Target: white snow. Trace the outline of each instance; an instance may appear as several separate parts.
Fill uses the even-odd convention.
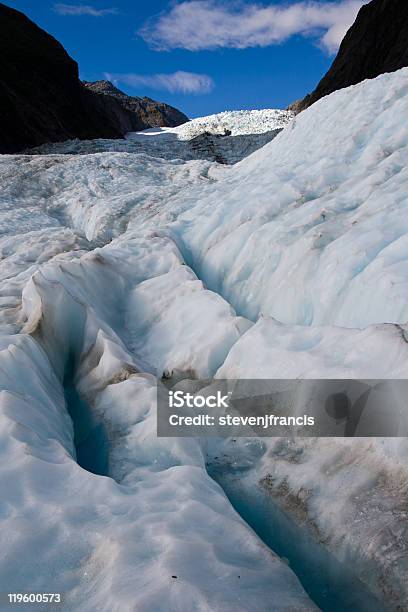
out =
[[[330,326],[307,326],[285,325],[270,318],[260,318],[254,326],[234,344],[222,366],[217,372],[217,378],[236,379],[294,379],[298,378],[313,379],[354,379],[408,378],[408,341],[407,326],[387,324],[369,326],[363,329],[353,329]]]
[[[292,112],[278,109],[263,109],[261,110],[247,110],[227,111],[207,116],[194,119],[173,129],[181,140],[188,140],[204,132],[208,132],[212,134],[224,134],[225,130],[230,131],[232,136],[247,134],[259,134],[285,127],[294,116]]]
[[[61,590],[67,594],[66,609],[173,611],[269,610],[314,609],[290,568],[269,552],[232,509],[221,489],[206,475],[206,446],[193,439],[157,439],[155,425],[155,375],[178,373],[188,376],[291,377],[405,377],[406,325],[408,318],[408,221],[406,216],[408,171],[408,69],[404,69],[335,93],[297,116],[272,142],[232,167],[173,154],[186,149],[179,132],[202,125],[224,130],[223,117],[177,128],[178,132],[131,135],[126,141],[67,142],[45,148],[38,155],[0,156],[0,380],[0,485],[5,492],[0,517],[0,590],[11,592],[29,584],[33,591]],[[406,597],[404,516],[408,446],[406,440],[267,440],[257,452],[244,441],[222,443],[227,462],[239,452],[254,465],[247,480],[264,482],[307,525],[313,525],[325,545],[341,559],[351,559],[361,579],[399,604]],[[107,431],[109,442],[109,477],[92,475],[76,464],[72,425],[64,403],[63,382],[73,362],[75,386]],[[228,138],[247,136],[256,114],[229,114],[229,130],[243,130]],[[285,116],[262,118],[262,130]]]
[[[225,179],[202,189],[194,204],[173,225],[172,231],[188,250],[195,270],[208,286],[223,295],[240,314],[254,320],[261,314],[271,316],[283,323],[306,325],[338,325],[346,327],[362,327],[373,324],[404,322],[408,320],[407,283],[407,247],[406,184],[408,177],[407,131],[401,119],[408,111],[406,88],[407,70],[402,70],[331,95],[301,114],[272,142],[226,172]]]
[[[130,343],[134,352],[149,363],[157,364],[157,373],[160,377],[165,373],[167,377],[176,371],[188,373],[191,378],[207,379],[214,375],[217,369],[224,361],[230,349],[251,324],[246,320],[236,316],[231,307],[218,295],[204,289],[202,283],[187,266],[181,266],[165,274],[142,282],[131,292],[127,309],[127,323],[130,330]]]

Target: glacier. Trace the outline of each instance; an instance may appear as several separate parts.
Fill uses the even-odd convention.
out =
[[[150,156],[171,160],[178,159],[187,161],[195,159],[213,161],[224,164],[235,164],[269,142],[291,121],[294,115],[291,111],[272,109],[257,110],[229,111],[195,119],[174,128],[153,128],[127,134],[123,140],[109,140],[99,139],[88,141],[72,140],[51,145],[43,145],[29,150],[30,154],[40,154],[49,152],[71,154],[87,154],[91,152],[118,151],[137,153],[144,153]]]
[[[317,610],[290,567],[269,549],[231,506],[221,486],[207,474],[222,456],[232,475],[242,474],[241,487],[249,496],[257,487],[275,500],[341,562],[353,565],[357,578],[391,609],[402,610],[407,601],[406,564],[408,545],[406,526],[408,446],[406,439],[325,439],[215,440],[156,438],[156,386],[183,378],[402,378],[406,377],[408,228],[405,213],[408,158],[408,105],[407,68],[332,94],[285,123],[266,126],[280,131],[271,142],[236,163],[222,164],[191,154],[191,136],[158,131],[129,135],[126,140],[58,143],[25,154],[0,156],[0,434],[1,530],[0,591],[53,589],[64,593],[66,610],[211,611],[250,610]],[[109,462],[106,475],[91,473],[78,464],[74,430],[63,391],[70,384],[107,433]],[[230,129],[225,116],[204,130]],[[232,116],[230,138],[254,133],[233,134],[243,118]]]

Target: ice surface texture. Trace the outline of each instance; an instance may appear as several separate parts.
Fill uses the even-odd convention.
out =
[[[219,449],[204,446],[197,440],[157,439],[155,429],[155,377],[183,373],[192,378],[200,376],[326,377],[405,376],[408,242],[406,206],[408,149],[408,69],[330,95],[297,117],[271,143],[232,167],[201,160],[172,159],[161,153],[163,133],[144,134],[152,143],[149,154],[131,138],[121,142],[69,143],[53,147],[45,154],[0,157],[0,238],[0,416],[2,500],[0,542],[4,554],[0,569],[3,590],[49,589],[67,592],[67,609],[161,611],[271,610],[314,609],[291,570],[262,545],[230,506],[221,489],[206,475],[205,460]],[[253,453],[254,446],[234,445],[252,469],[251,482],[261,481],[340,558],[354,562],[363,581],[398,604],[406,597],[406,536],[403,529],[408,446],[405,440],[347,441],[304,440],[294,443],[276,440]],[[109,439],[109,478],[88,473],[76,464],[72,425],[64,403],[63,384],[69,371],[80,395],[104,423]],[[224,443],[226,458],[237,459],[231,444]]]
[[[153,128],[138,132],[128,133],[125,140],[102,140],[84,141],[76,140],[43,146],[30,150],[30,153],[73,153],[84,154],[92,152],[113,151],[124,151],[145,154],[166,159],[178,159],[185,160],[204,159],[229,164],[238,162],[273,139],[290,121],[294,117],[291,112],[273,109],[247,111],[230,111],[196,119],[175,128]]]
[[[293,116],[292,112],[275,109],[264,109],[262,110],[251,110],[227,111],[212,115],[191,120],[175,129],[180,139],[186,140],[194,137],[205,131],[214,134],[223,134],[225,130],[230,131],[232,136],[248,134],[259,134],[285,127]]]

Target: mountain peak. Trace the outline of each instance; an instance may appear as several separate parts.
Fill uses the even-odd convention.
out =
[[[107,94],[108,95],[127,96],[127,94],[116,87],[111,81],[107,80],[99,80],[95,81],[82,81],[83,85],[89,89],[97,93]],[[130,96],[139,99],[141,99],[137,96]]]

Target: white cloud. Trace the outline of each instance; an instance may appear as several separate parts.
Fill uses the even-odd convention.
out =
[[[105,15],[117,13],[117,9],[112,7],[113,8],[98,9],[92,6],[88,5],[74,5],[58,3],[53,6],[55,11],[62,15],[75,16],[80,16],[85,15],[97,17],[105,16]]]
[[[316,38],[329,53],[335,52],[347,30],[354,21],[360,7],[370,0],[340,0],[335,2],[324,0],[304,0],[281,4],[273,3],[266,5],[243,2],[222,2],[215,0],[187,0],[173,6],[169,11],[146,23],[139,33],[151,46],[159,50],[182,48],[193,51],[221,48],[232,48],[263,47],[280,43],[295,35]]]
[[[130,73],[104,73],[105,78],[111,81],[115,84],[123,83],[133,87],[146,87],[159,90],[165,90],[172,93],[179,92],[189,94],[197,94],[208,93],[214,88],[214,81],[207,75],[181,71],[169,74],[161,74],[145,75]]]

